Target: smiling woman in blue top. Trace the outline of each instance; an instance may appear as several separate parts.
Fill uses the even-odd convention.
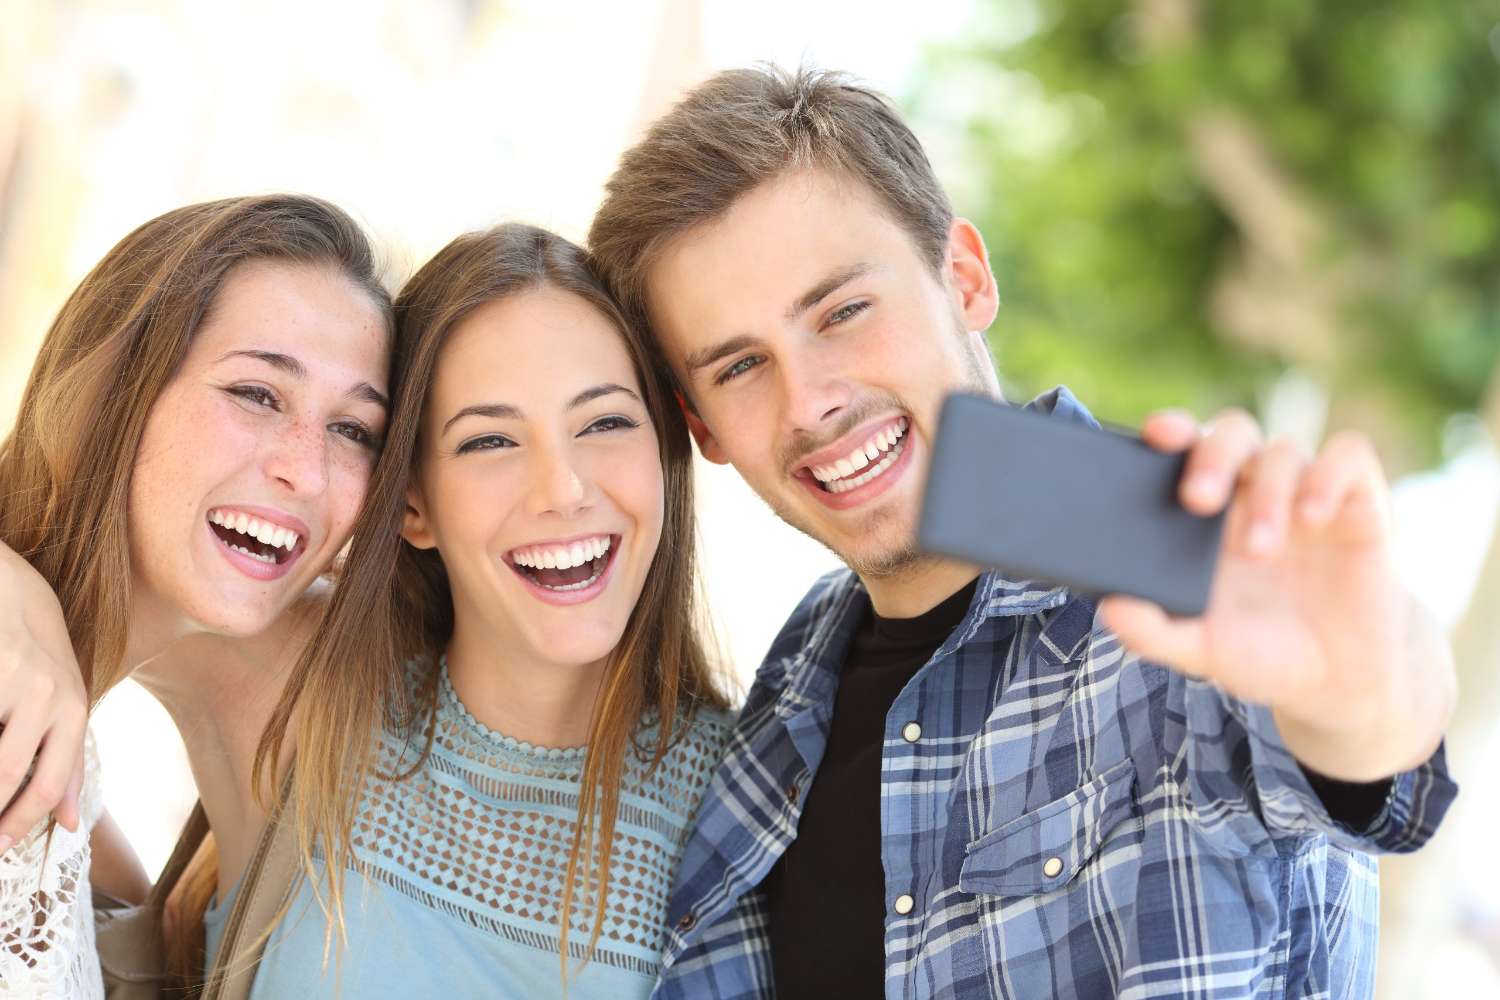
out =
[[[255,996],[557,996],[565,975],[573,997],[646,996],[658,969],[667,896],[697,803],[719,756],[729,723],[696,630],[691,451],[686,428],[638,333],[623,321],[579,248],[542,230],[512,224],[454,240],[412,278],[396,301],[398,325],[410,339],[396,362],[397,414],[324,629],[307,653],[268,736],[268,762],[283,739],[295,738],[300,817],[317,851],[304,859],[309,874],[270,940],[253,984]],[[232,896],[206,915],[211,960]],[[325,942],[332,936],[337,957],[325,965]]]

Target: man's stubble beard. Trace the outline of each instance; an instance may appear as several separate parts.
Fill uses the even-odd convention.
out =
[[[886,580],[915,575],[943,560],[938,557],[923,553],[917,548],[915,538],[915,520],[901,532],[902,537],[879,553],[859,554],[841,551],[827,539],[822,537],[808,524],[802,522],[784,505],[769,496],[761,496],[781,520],[829,550],[860,578]],[[996,396],[996,376],[987,351],[983,361],[967,348],[963,353],[965,368],[963,381],[950,388],[949,392],[964,392]],[[895,511],[875,509],[867,515],[859,533],[859,537],[871,537],[881,530],[883,522],[889,522],[898,516]],[[956,334],[962,338],[969,335],[956,315]],[[914,411],[898,398],[899,409],[909,414]]]

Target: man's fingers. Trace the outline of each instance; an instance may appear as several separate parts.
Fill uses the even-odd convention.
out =
[[[1179,499],[1188,510],[1203,516],[1219,513],[1228,505],[1244,465],[1261,447],[1260,427],[1249,414],[1241,410],[1228,410],[1216,417],[1208,426],[1202,438],[1189,452],[1179,490]]]
[[[1201,429],[1195,417],[1188,410],[1172,409],[1155,412],[1147,417],[1142,426],[1141,437],[1149,445],[1159,451],[1170,453],[1186,452],[1201,437]]]
[[[1293,500],[1308,459],[1301,447],[1285,439],[1277,439],[1260,451],[1247,465],[1234,501],[1243,507],[1243,516],[1235,518],[1228,545],[1252,558],[1269,558],[1279,553],[1285,545],[1290,525]]]
[[[1098,611],[1105,625],[1118,636],[1125,647],[1145,659],[1168,666],[1188,676],[1206,679],[1208,666],[1204,628],[1201,619],[1176,619],[1169,616],[1156,604],[1142,599],[1120,595],[1112,595],[1102,600]]]
[[[1317,460],[1306,472],[1296,498],[1296,514],[1301,522],[1312,528],[1325,528],[1338,517],[1347,521],[1355,541],[1377,536],[1386,527],[1388,516],[1386,483],[1377,454],[1367,438],[1355,432],[1340,432],[1331,436]]]

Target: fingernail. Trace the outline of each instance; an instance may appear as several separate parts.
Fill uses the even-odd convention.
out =
[[[1268,553],[1274,544],[1274,530],[1269,521],[1259,520],[1252,523],[1247,539],[1247,545],[1251,552],[1258,555]]]
[[[1205,505],[1213,503],[1217,498],[1217,487],[1215,478],[1211,474],[1201,473],[1190,478],[1187,484],[1187,491],[1194,500]]]
[[[0,854],[4,854],[14,844],[14,840],[9,836],[0,834]]]

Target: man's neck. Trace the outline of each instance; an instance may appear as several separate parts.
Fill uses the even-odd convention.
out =
[[[447,650],[448,674],[454,690],[467,711],[482,724],[509,737],[541,747],[565,748],[585,745],[588,740],[593,710],[607,661],[578,665],[544,662],[517,652],[522,644],[471,621],[457,608],[455,631]]]
[[[896,574],[877,576],[861,576],[861,580],[870,595],[875,612],[883,618],[914,618],[927,612],[972,582],[982,571],[974,565],[946,560],[923,558]]]

